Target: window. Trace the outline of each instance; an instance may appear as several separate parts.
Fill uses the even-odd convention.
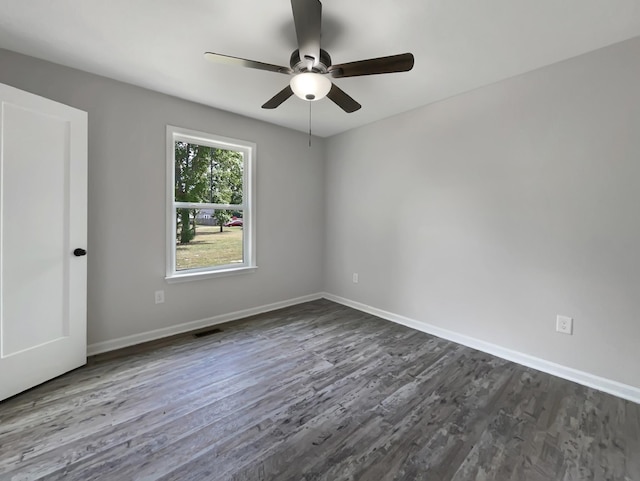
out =
[[[256,144],[176,127],[167,126],[167,187],[168,191],[167,214],[167,280],[187,280],[255,270],[255,242],[253,208],[253,175]]]

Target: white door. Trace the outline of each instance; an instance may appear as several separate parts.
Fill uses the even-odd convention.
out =
[[[86,248],[87,134],[87,114],[71,107],[0,84],[0,401],[86,363],[86,257],[82,254]]]

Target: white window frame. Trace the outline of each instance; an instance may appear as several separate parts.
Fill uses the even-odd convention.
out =
[[[166,227],[166,281],[170,283],[218,277],[243,273],[253,272],[257,269],[256,258],[255,211],[254,199],[255,195],[255,175],[256,143],[225,137],[219,135],[168,125],[166,131],[167,170],[166,175],[167,182]],[[206,267],[201,268],[176,271],[176,252],[175,213],[177,208],[187,208],[226,209],[243,211],[243,262],[238,264]],[[243,171],[243,193],[242,204],[187,203],[175,201],[175,141],[183,141],[216,148],[241,152],[244,158]]]

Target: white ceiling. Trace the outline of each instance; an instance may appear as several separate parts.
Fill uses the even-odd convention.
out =
[[[408,52],[415,55],[415,66],[412,72],[334,80],[338,85],[363,105],[361,110],[348,115],[327,99],[312,103],[313,133],[328,136],[636,36],[640,35],[640,0],[323,0],[322,46],[337,63]],[[280,74],[211,63],[202,56],[206,50],[286,66],[296,43],[290,0],[0,0],[0,47],[144,87],[200,103],[302,131],[308,131],[309,104],[293,96],[276,110],[262,110],[261,105],[288,84],[289,77]]]

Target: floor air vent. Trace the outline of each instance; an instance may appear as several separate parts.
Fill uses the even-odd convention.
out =
[[[194,337],[198,338],[215,334],[222,332],[222,330],[217,328],[198,332],[193,334]]]

